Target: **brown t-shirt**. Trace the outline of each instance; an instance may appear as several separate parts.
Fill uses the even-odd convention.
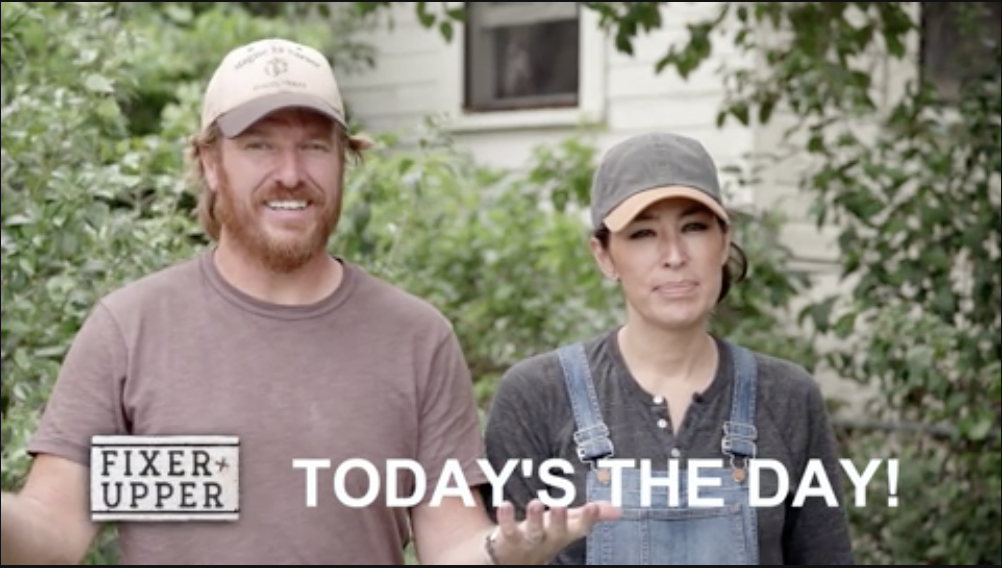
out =
[[[382,474],[377,505],[359,508],[344,505],[333,494],[334,469],[344,461],[359,457],[381,467],[387,459],[411,459],[422,464],[428,498],[447,460],[459,461],[470,484],[485,482],[476,460],[484,456],[469,372],[450,323],[432,306],[344,261],[344,283],[328,298],[309,306],[274,306],[249,297],[223,281],[207,253],[131,283],[101,299],[77,334],[28,450],[34,454],[49,453],[88,465],[91,436],[101,434],[238,436],[241,444],[240,519],[234,522],[136,522],[119,524],[123,564],[350,564],[387,565],[403,563],[402,550],[410,536],[407,509],[386,507],[386,482]],[[293,468],[293,459],[330,459],[333,468],[318,472],[317,507],[306,507],[306,471]],[[367,490],[366,478],[357,469],[349,476],[348,491],[357,498]],[[415,481],[403,469],[397,483],[407,496]]]

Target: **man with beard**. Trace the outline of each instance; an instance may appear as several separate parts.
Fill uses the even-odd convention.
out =
[[[90,515],[89,469],[106,465],[91,462],[91,439],[98,435],[159,436],[231,436],[239,438],[239,515],[230,521],[124,522],[118,527],[123,564],[404,564],[403,549],[412,538],[421,564],[546,564],[561,548],[585,535],[594,522],[618,515],[612,507],[593,503],[571,510],[533,504],[525,519],[516,519],[510,504],[500,505],[495,526],[486,515],[475,487],[488,481],[477,461],[483,454],[469,372],[449,322],[429,304],[370,275],[352,262],[327,253],[326,246],[340,215],[345,167],[369,146],[347,132],[341,95],[327,59],[313,48],[272,38],[231,50],[211,78],[204,96],[201,127],[187,151],[192,175],[200,186],[199,221],[214,243],[204,253],[133,282],[101,298],[77,333],[28,450],[35,460],[20,493],[2,495],[2,564],[76,564],[82,561],[100,526]],[[468,499],[432,492],[452,475],[471,486]],[[385,476],[393,475],[401,497],[424,491],[416,505],[392,506]],[[355,458],[376,466],[381,478],[372,481],[360,468],[335,476],[339,465]],[[390,472],[382,466],[392,459],[409,460],[420,469]],[[368,492],[378,482],[375,501],[361,506],[347,502]],[[305,460],[328,460],[326,467],[305,471],[298,464]]]

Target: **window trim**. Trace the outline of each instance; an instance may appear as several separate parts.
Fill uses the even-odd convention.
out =
[[[482,27],[489,28],[516,25],[542,23],[550,21],[560,21],[570,19],[580,19],[580,15],[583,11],[578,3],[564,2],[534,2],[531,10],[522,3],[511,3],[515,6],[498,6],[488,2],[467,2],[463,5],[477,4],[477,8],[482,11],[483,20],[481,22]]]

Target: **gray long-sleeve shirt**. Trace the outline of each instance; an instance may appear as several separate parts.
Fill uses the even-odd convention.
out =
[[[781,461],[789,478],[788,494],[781,505],[758,508],[760,565],[847,565],[854,564],[844,510],[827,504],[822,497],[807,497],[801,507],[792,506],[809,460],[820,460],[839,502],[844,503],[837,451],[820,387],[803,368],[786,360],[755,353],[758,369],[756,407],[758,457]],[[720,349],[721,358],[714,381],[691,403],[678,437],[671,428],[666,402],[644,391],[630,374],[620,354],[614,330],[585,341],[602,415],[610,430],[617,458],[649,459],[655,465],[677,460],[683,468],[687,459],[721,459],[721,426],[730,413],[733,372],[727,349]],[[495,471],[500,472],[507,461],[529,459],[536,465],[549,458],[560,458],[576,466],[570,478],[576,487],[575,506],[584,503],[587,466],[578,460],[572,436],[575,426],[556,353],[551,351],[514,364],[497,385],[486,425],[487,455]],[[514,503],[520,519],[524,513],[523,507],[543,490],[559,498],[561,491],[539,481],[538,472],[525,476],[518,467],[507,480],[504,497]],[[553,564],[585,564],[585,549],[583,539],[563,551]],[[776,492],[776,478],[765,471],[760,478],[760,495],[768,498]],[[489,508],[493,510],[489,487],[484,489]]]

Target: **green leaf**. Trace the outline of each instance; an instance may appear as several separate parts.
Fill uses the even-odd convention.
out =
[[[90,91],[105,94],[109,94],[114,92],[114,88],[112,82],[106,77],[102,75],[92,73],[87,76],[84,83],[85,87]]]

